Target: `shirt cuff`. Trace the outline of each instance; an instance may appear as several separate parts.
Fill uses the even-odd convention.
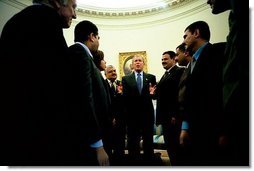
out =
[[[189,129],[189,125],[188,122],[184,121],[183,120],[181,129],[184,130],[188,130]]]
[[[98,148],[103,146],[103,144],[102,140],[100,140],[90,145],[90,147],[94,148]]]

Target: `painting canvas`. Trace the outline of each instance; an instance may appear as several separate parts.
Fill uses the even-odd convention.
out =
[[[146,51],[137,51],[135,52],[125,52],[119,53],[119,64],[120,78],[121,78],[126,75],[128,75],[132,73],[132,58],[135,56],[133,55],[138,55],[143,57],[144,59],[144,72],[147,72],[147,58]]]

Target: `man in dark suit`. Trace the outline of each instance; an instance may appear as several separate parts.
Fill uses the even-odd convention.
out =
[[[175,60],[176,54],[172,51],[167,51],[163,53],[162,60],[162,67],[166,70],[164,74],[157,85],[156,84],[155,95],[157,100],[156,115],[156,125],[162,124],[164,140],[166,145],[168,154],[170,159],[171,165],[177,165],[177,155],[179,147],[180,125],[178,114],[178,99],[177,101],[178,93],[178,88],[179,80],[181,76],[184,69],[179,67],[175,64]]]
[[[1,94],[1,115],[0,134],[1,138],[0,147],[0,161],[1,165],[66,165],[69,157],[71,157],[68,152],[71,148],[68,143],[68,126],[65,125],[68,121],[68,99],[67,93],[69,78],[69,69],[68,48],[63,33],[63,28],[69,28],[71,24],[72,20],[76,18],[75,10],[76,4],[76,0],[66,0],[62,1],[54,0],[35,0],[36,4],[30,6],[15,15],[6,23],[1,34],[0,42]]]
[[[71,56],[72,72],[72,83],[71,110],[74,114],[79,117],[73,119],[80,124],[74,125],[75,121],[72,125],[77,134],[79,139],[82,139],[84,143],[80,145],[80,151],[78,155],[84,156],[84,164],[87,165],[109,165],[108,156],[103,147],[103,141],[105,134],[104,129],[108,123],[107,121],[109,112],[109,101],[105,87],[104,80],[100,72],[94,63],[92,53],[98,49],[99,43],[98,29],[96,25],[89,21],[81,21],[76,25],[75,30],[75,44],[69,47]]]
[[[117,75],[116,68],[112,65],[108,65],[105,70],[105,74],[107,86],[110,91],[111,103],[111,121],[112,127],[111,138],[112,142],[111,142],[113,153],[113,164],[119,165],[123,165],[124,159],[125,142],[126,128],[126,122],[124,112],[124,106],[122,92],[122,84],[120,80],[117,80]]]
[[[208,24],[203,21],[198,21],[191,24],[185,29],[183,38],[187,48],[193,52],[193,57],[188,67],[188,75],[185,82],[186,86],[185,95],[185,103],[183,117],[182,129],[180,138],[180,142],[184,144],[188,142],[191,144],[192,153],[190,159],[190,165],[217,165],[218,163],[216,153],[218,149],[219,123],[222,118],[222,92],[221,88],[222,84],[222,64],[217,60],[218,54],[213,48],[213,45],[209,43],[210,37],[210,30]]]
[[[225,134],[227,138],[227,143],[223,144],[228,147],[228,155],[226,158],[230,166],[231,165],[246,166],[250,165],[250,158],[249,151],[250,153],[249,124],[249,108],[249,65],[250,58],[249,53],[249,46],[248,42],[249,38],[249,23],[242,19],[242,16],[246,16],[248,19],[248,10],[245,10],[246,8],[240,0],[208,0],[207,3],[211,6],[213,14],[219,14],[229,10],[230,12],[228,20],[230,31],[227,37],[225,56],[223,62],[223,110],[225,118],[224,126],[225,128]]]
[[[176,56],[177,61],[180,66],[184,67],[184,70],[180,78],[178,88],[178,114],[180,118],[181,121],[182,119],[182,117],[181,116],[185,114],[186,98],[185,99],[186,84],[186,80],[189,73],[189,68],[188,67],[192,58],[190,51],[187,48],[186,50],[186,45],[183,43],[176,47],[176,52],[177,58]],[[180,145],[178,153],[178,157],[177,159],[178,165],[183,165],[181,166],[189,165],[190,161],[190,149],[189,144],[184,143],[180,141]]]
[[[123,90],[123,94],[127,115],[126,113],[127,123],[128,147],[128,151],[131,158],[134,163],[140,156],[140,141],[142,135],[143,143],[144,156],[147,161],[151,160],[154,156],[153,145],[153,138],[154,116],[154,110],[149,90],[149,84],[156,85],[156,78],[154,75],[143,72],[144,60],[142,56],[135,55],[132,60],[132,65],[134,69],[133,73],[122,78]]]

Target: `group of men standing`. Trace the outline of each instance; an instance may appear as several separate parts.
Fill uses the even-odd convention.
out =
[[[162,64],[166,72],[157,84],[156,77],[143,71],[144,59],[140,56],[135,55],[132,60],[133,73],[123,77],[121,84],[115,82],[116,76],[110,78],[110,73],[115,73],[115,67],[107,68],[105,72],[109,86],[106,88],[100,72],[93,62],[93,53],[98,50],[100,37],[96,25],[89,21],[82,21],[76,25],[74,32],[75,44],[68,47],[64,38],[62,28],[69,28],[72,21],[75,17],[76,0],[33,0],[35,4],[24,9],[9,20],[3,29],[0,40],[1,70],[2,87],[1,92],[2,103],[1,107],[0,124],[1,143],[0,148],[0,165],[98,165],[105,166],[110,165],[110,156],[103,141],[108,138],[104,128],[111,124],[116,127],[115,131],[123,137],[115,140],[114,144],[120,143],[119,150],[115,144],[114,150],[122,153],[125,136],[125,120],[127,127],[129,157],[134,161],[138,161],[140,153],[140,140],[142,136],[143,142],[144,159],[148,162],[154,159],[153,142],[154,112],[152,98],[157,99],[156,118],[156,124],[162,124],[165,141],[172,165],[237,165],[248,165],[248,136],[244,138],[238,130],[236,137],[242,137],[243,141],[235,138],[232,132],[236,122],[236,116],[242,109],[244,117],[240,121],[240,131],[245,131],[244,135],[248,135],[248,123],[244,123],[248,117],[248,105],[238,105],[235,100],[239,97],[246,102],[245,97],[241,93],[248,94],[248,85],[246,81],[246,68],[239,67],[240,77],[239,84],[234,84],[232,92],[227,99],[223,98],[231,86],[229,73],[231,65],[226,65],[223,73],[223,67],[217,58],[222,58],[225,44],[210,44],[210,30],[208,24],[203,21],[198,21],[191,24],[184,30],[184,53],[189,53],[184,60],[178,56],[178,62],[183,61],[186,69],[176,66],[175,61],[176,54],[171,50],[162,54]],[[223,153],[220,147],[228,144],[224,141],[228,137],[234,142],[227,152],[233,149],[232,156]],[[238,43],[228,40],[227,49],[229,59],[233,53],[232,63],[238,58],[229,43],[235,44],[242,48]],[[230,114],[234,115],[232,121],[227,118]],[[226,156],[222,159],[217,156],[222,153]],[[116,113],[125,112],[124,118]],[[180,145],[185,146],[184,150],[180,152]],[[180,53],[181,45],[175,50]],[[239,23],[233,23],[234,29]],[[245,90],[239,90],[238,85]],[[241,148],[237,145],[246,145]],[[184,156],[189,156],[185,161]]]

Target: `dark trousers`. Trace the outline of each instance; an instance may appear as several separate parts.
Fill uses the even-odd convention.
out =
[[[153,124],[149,125],[146,124],[144,119],[143,123],[135,123],[133,122],[127,125],[128,144],[128,150],[130,157],[135,158],[133,159],[139,158],[140,154],[140,145],[141,137],[143,141],[143,145],[144,157],[149,158],[153,158],[154,154],[153,147]]]
[[[180,157],[179,148],[180,144],[179,146],[180,127],[178,123],[174,124],[174,125],[170,123],[170,121],[166,122],[168,123],[164,123],[162,124],[163,132],[164,139],[166,146],[169,158],[172,166],[178,165],[179,160],[178,157]]]
[[[125,146],[126,132],[126,125],[124,121],[119,119],[117,121],[116,119],[116,124],[113,126],[112,131],[112,146],[113,154],[116,158],[121,157],[124,155]]]

